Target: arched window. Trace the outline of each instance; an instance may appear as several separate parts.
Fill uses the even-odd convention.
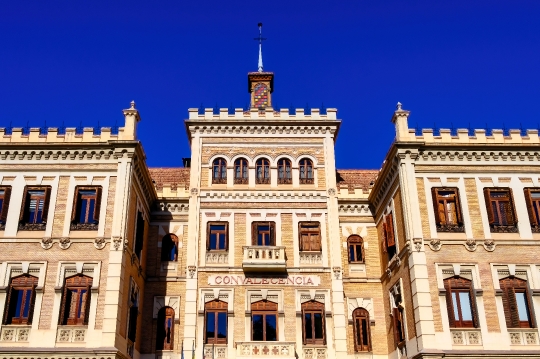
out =
[[[212,183],[215,184],[226,184],[226,168],[227,164],[225,159],[223,158],[218,158],[213,161],[212,179]]]
[[[90,277],[82,275],[77,275],[67,278],[66,277],[64,288],[60,316],[60,325],[88,325],[91,291],[93,279]]]
[[[248,184],[248,162],[245,158],[240,158],[235,161],[234,166],[234,183],[237,184]]]
[[[314,182],[313,164],[311,160],[306,158],[300,160],[299,164],[300,172],[300,184],[313,184]]]
[[[527,281],[516,277],[508,277],[500,280],[500,287],[503,292],[503,306],[506,322],[508,328],[530,328],[534,327],[533,317],[531,314],[531,300],[528,289]]]
[[[277,325],[278,311],[278,304],[266,300],[262,300],[251,304],[252,318],[252,341],[277,341],[278,339],[277,335],[278,331]]]
[[[215,300],[205,303],[205,323],[204,340],[206,344],[212,343],[219,344],[227,344],[227,303],[219,300]]]
[[[156,350],[173,350],[174,336],[174,324],[175,314],[173,309],[169,307],[164,307],[159,310],[158,314],[157,327],[156,346]]]
[[[283,158],[278,160],[278,184],[291,184],[292,182],[291,161],[285,158]]]
[[[38,283],[38,278],[30,275],[22,275],[17,277],[12,278],[8,291],[6,306],[6,311],[4,317],[4,324],[31,324],[35,298],[35,289]]]
[[[369,318],[369,314],[367,310],[363,308],[358,308],[353,311],[353,321],[354,343],[355,352],[367,352],[371,351],[370,324]]]
[[[259,184],[270,184],[270,163],[268,159],[263,158],[256,161],[256,183]]]
[[[476,304],[473,293],[472,281],[468,279],[460,277],[452,277],[444,280],[444,286],[446,294],[446,300],[450,328],[469,327],[477,327],[476,310]]]
[[[310,301],[302,304],[303,340],[304,345],[309,344],[325,344],[325,331],[324,308],[324,304],[316,301]]]
[[[179,240],[177,236],[173,234],[167,234],[162,238],[161,261],[178,261],[178,248]]]
[[[363,242],[362,238],[357,235],[352,235],[347,239],[348,249],[348,257],[349,263],[364,263]]]

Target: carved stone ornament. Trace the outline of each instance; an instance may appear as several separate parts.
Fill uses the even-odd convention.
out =
[[[493,252],[495,249],[496,245],[493,239],[485,239],[483,245],[486,251],[491,252]]]
[[[438,251],[441,249],[442,245],[441,240],[438,238],[432,238],[429,244],[430,248],[434,251]]]
[[[329,190],[328,188],[328,195],[333,196],[336,194],[336,190],[334,188],[330,188]]]
[[[192,188],[190,192],[192,196],[193,194],[194,196],[198,194],[198,189],[196,188]]]
[[[189,277],[193,279],[195,275],[196,271],[196,266],[188,266],[188,273]]]
[[[124,241],[123,251],[126,252],[127,252],[128,248],[128,244],[129,242],[126,238]]]
[[[112,239],[113,244],[113,248],[116,250],[119,250],[120,246],[122,242],[122,241],[121,237],[117,236],[113,236]]]
[[[100,250],[104,248],[106,243],[105,239],[102,237],[95,238],[93,245],[94,243],[95,248],[100,249]]]
[[[341,276],[341,267],[333,267],[333,272],[336,280],[339,280]]]
[[[392,272],[390,268],[388,268],[386,269],[386,273],[388,277],[389,278],[390,278],[392,274]]]
[[[414,249],[418,252],[420,252],[423,246],[421,238],[415,238],[413,239]]]
[[[59,241],[59,245],[61,249],[65,250],[69,248],[72,242],[71,242],[69,237],[61,237]]]
[[[50,249],[53,245],[53,241],[51,237],[43,237],[40,243],[43,249]]]
[[[465,243],[465,246],[467,250],[471,251],[471,252],[476,250],[477,248],[477,244],[475,239],[467,239]]]
[[[397,267],[400,267],[402,263],[401,258],[398,256],[396,256],[396,263]]]

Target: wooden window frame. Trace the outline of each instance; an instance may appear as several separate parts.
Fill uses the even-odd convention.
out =
[[[271,177],[270,160],[269,160],[265,158],[261,158],[256,161],[255,172],[256,180],[256,184],[270,184],[271,182]],[[262,176],[259,175],[259,171],[262,171]]]
[[[488,219],[491,232],[496,233],[518,233],[517,221],[518,222],[512,190],[513,189],[505,187],[503,188],[484,188],[484,194],[486,205],[486,210],[488,215]],[[504,215],[507,224],[501,224],[500,218],[502,213],[499,204],[507,202],[506,211]],[[506,192],[506,197],[492,198],[492,193],[500,193],[502,192]],[[493,208],[494,204],[497,209],[497,213],[494,212]],[[500,219],[497,222],[496,217]]]
[[[178,237],[174,234],[173,233],[169,233],[162,237],[161,246],[161,261],[164,262],[178,261],[179,247],[179,241]],[[173,245],[176,249],[176,251],[175,258],[171,260],[170,257],[170,251],[173,249]]]
[[[92,277],[81,275],[76,275],[66,278],[64,281],[64,285],[59,321],[59,325],[88,325],[91,299],[91,289],[93,281]],[[84,307],[84,317],[77,316],[71,318],[70,314],[72,310],[71,306],[74,301],[67,303],[68,298],[68,294],[71,290],[76,292],[75,307],[74,312],[77,313],[82,312]],[[86,297],[81,298],[83,290],[86,290]]]
[[[314,184],[314,174],[315,176],[313,162],[311,159],[307,158],[302,158],[299,162],[299,183],[302,184]],[[309,168],[311,168],[311,175],[309,169]]]
[[[28,325],[32,323],[32,320],[35,302],[36,288],[38,284],[38,278],[34,276],[24,274],[19,276],[11,278],[7,293],[4,313],[3,324],[8,325],[12,324],[21,325]],[[31,291],[29,296],[23,294],[21,302],[21,313],[19,317],[15,317],[15,311],[17,304],[17,299],[13,298],[15,294],[14,291],[22,291],[25,293]],[[27,299],[29,300],[28,307],[28,317],[23,317],[24,309],[27,303]]]
[[[276,341],[279,341],[279,325],[278,304],[276,303],[265,300],[262,300],[251,304],[251,340],[254,341],[253,336],[253,315],[263,315],[263,337],[262,341],[271,341],[266,339],[266,316],[270,315],[274,315],[276,319]]]
[[[143,212],[137,211],[136,223],[135,230],[135,238],[134,242],[133,251],[139,260],[141,262],[144,245],[144,240],[145,222]]]
[[[156,350],[174,350],[175,312],[173,308],[167,306],[161,308],[158,313],[157,327],[156,340]],[[169,333],[167,333],[167,321],[170,320],[172,324]]]
[[[382,228],[383,232],[383,252],[387,253],[388,257],[388,263],[398,254],[394,228],[393,219],[393,212],[389,212],[386,216],[383,217],[383,224]]]
[[[372,347],[370,329],[370,324],[369,313],[366,309],[362,308],[357,308],[352,312],[353,322],[354,350],[356,352],[370,352]],[[367,344],[360,342],[359,338],[362,338],[364,333],[362,324],[363,320],[365,322],[366,336],[367,340]]]
[[[204,332],[203,330],[204,342],[206,344],[227,344],[228,334],[228,304],[225,302],[217,300],[215,300],[205,303],[204,324]],[[225,313],[227,333],[225,338],[219,338],[217,337],[219,321],[218,313]],[[214,327],[215,329],[213,338],[208,338],[207,333],[208,313],[214,313]]]
[[[352,235],[348,237],[347,242],[347,252],[348,262],[351,263],[365,263],[365,256],[364,252],[363,239],[361,236],[357,235]],[[355,256],[353,257],[356,259],[351,259],[351,247],[353,249]],[[357,255],[356,255],[359,251],[360,252],[361,260],[357,260]]]
[[[540,199],[533,199],[532,193],[540,193],[540,188],[525,188],[524,191],[531,229],[533,233],[540,233]]]
[[[47,222],[48,213],[50,202],[51,186],[26,186],[24,190],[23,196],[23,200],[19,220],[19,230],[40,231],[45,230]],[[29,191],[44,191],[43,196],[35,197],[43,201],[43,207],[41,217],[42,219],[40,223],[36,223],[29,218],[29,210],[30,204],[33,198],[29,193]],[[35,207],[39,207],[39,203]]]
[[[0,186],[0,191],[4,191],[3,192],[0,196],[1,201],[0,210],[0,230],[4,230],[5,229],[5,225],[7,221],[7,216],[9,208],[9,204],[11,195],[11,186]]]
[[[304,221],[298,223],[299,229],[299,250],[302,252],[315,252],[319,253],[322,252],[321,227],[320,222],[308,221]],[[308,235],[309,237],[306,241],[303,237],[303,235]],[[316,226],[317,226],[315,230],[314,227],[309,228],[304,226]]]
[[[99,225],[100,212],[102,193],[102,186],[76,186],[74,196],[74,201],[71,218],[70,230],[97,230]],[[85,218],[86,222],[82,223],[78,219],[81,209],[82,211],[81,204],[83,198],[79,198],[81,191],[88,191],[90,190],[96,191],[93,198],[95,202],[94,207],[94,212],[91,219],[87,217],[89,217],[89,213],[87,211]]]
[[[248,184],[249,182],[249,169],[248,160],[244,158],[239,158],[235,160],[234,165],[234,184]],[[239,178],[238,173],[239,171],[241,175]]]
[[[326,344],[326,330],[325,311],[324,304],[319,302],[313,301],[302,303],[301,307],[302,309],[302,325],[303,345],[322,345]],[[320,314],[322,321],[322,338],[315,338],[316,328],[315,319],[315,314]],[[312,314],[311,331],[311,339],[307,339],[305,330],[306,328],[306,314]]]
[[[252,222],[252,245],[255,246],[259,246],[258,241],[258,236],[259,232],[258,227],[261,226],[269,226],[269,240],[270,244],[264,244],[260,246],[276,246],[275,229],[275,222],[263,221],[255,221],[257,222]]]
[[[227,162],[224,158],[220,157],[215,159],[214,159],[212,163],[212,184],[226,184],[227,182]],[[217,173],[217,177],[216,174],[216,167],[218,168]]]
[[[499,280],[501,290],[502,290],[503,307],[507,328],[534,328],[535,326],[532,302],[527,280],[525,280],[515,277],[507,277]],[[516,293],[525,293],[528,321],[520,321],[517,302]]]
[[[459,189],[455,187],[432,187],[432,196],[435,220],[438,233],[439,232],[464,232],[464,226],[459,193]],[[454,202],[455,211],[454,215],[456,219],[454,223],[450,223],[447,203],[451,203]],[[439,194],[443,192],[453,192],[452,197],[447,197]]]
[[[285,158],[282,158],[278,160],[278,184],[292,184],[292,163],[289,159]]]
[[[224,221],[218,222],[219,221],[216,221],[212,222],[208,222],[207,227],[207,234],[206,247],[207,251],[228,251],[229,245],[229,223]],[[221,248],[213,249],[210,248],[210,243],[211,245],[210,239],[212,232],[212,226],[217,226],[218,225],[220,226],[224,225],[225,227],[224,231],[217,231],[220,233],[224,235],[225,237],[225,248]],[[219,241],[217,241],[217,247],[219,247]]]
[[[478,328],[479,324],[478,315],[474,290],[471,280],[457,276],[454,276],[443,280],[445,291],[446,300],[449,323],[450,328]],[[454,303],[453,293],[468,293],[470,302],[468,304],[471,310],[472,320],[463,320],[462,315],[463,303],[461,303],[460,295],[456,295],[457,303]],[[455,318],[455,314],[454,304],[457,307],[460,318]]]

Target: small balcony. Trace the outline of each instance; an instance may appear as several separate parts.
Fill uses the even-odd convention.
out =
[[[250,342],[236,342],[237,353],[236,354],[236,358],[273,358],[294,359],[296,358],[295,351],[295,342],[270,342],[272,341],[260,342],[252,341]]]
[[[243,268],[245,272],[283,272],[286,270],[285,247],[281,246],[243,246]]]
[[[58,343],[82,343],[86,342],[86,336],[87,328],[86,326],[82,327],[76,326],[59,326],[57,330],[57,334],[56,341]]]
[[[3,325],[0,336],[0,342],[6,343],[7,342],[28,342],[31,330],[31,326],[25,325]]]

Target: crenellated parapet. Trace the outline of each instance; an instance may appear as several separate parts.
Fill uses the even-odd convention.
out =
[[[433,129],[422,129],[422,135],[416,135],[415,129],[409,129],[409,135],[407,141],[415,141],[429,143],[435,142],[440,143],[465,144],[539,144],[540,141],[537,129],[527,129],[524,136],[520,129],[510,129],[507,136],[502,129],[492,129],[490,136],[485,129],[475,129],[473,135],[469,134],[469,129],[458,129],[454,136],[450,129],[440,129],[438,135],[435,135]]]
[[[337,109],[332,108],[326,109],[326,114],[322,114],[320,110],[315,108],[310,110],[310,114],[307,114],[304,108],[296,109],[294,114],[288,109],[281,109],[277,111],[271,108],[268,108],[261,110],[254,108],[247,111],[241,108],[235,108],[234,113],[229,113],[228,108],[220,108],[219,113],[214,113],[214,109],[210,108],[205,108],[203,114],[199,113],[199,109],[193,108],[189,108],[189,120],[250,120],[248,119],[259,120],[263,119],[272,120],[337,120]]]

